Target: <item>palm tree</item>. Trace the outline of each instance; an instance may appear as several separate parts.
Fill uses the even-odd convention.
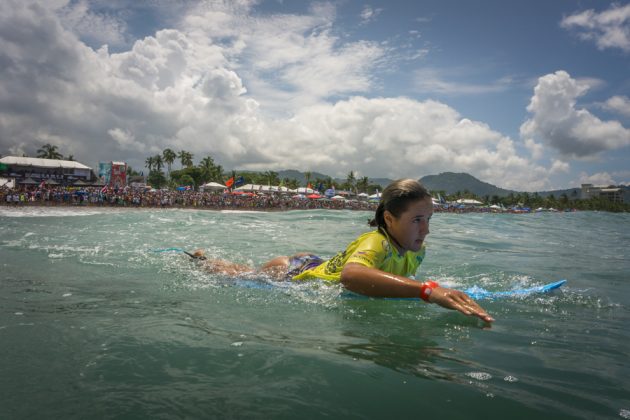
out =
[[[145,168],[146,166],[149,170],[149,172],[151,172],[155,163],[154,161],[154,157],[147,157],[145,161]]]
[[[164,163],[160,154],[158,154],[153,157],[153,163],[155,167],[158,172],[161,172],[162,166],[163,168]]]
[[[221,182],[224,176],[224,171],[222,165],[215,165],[213,175],[212,177],[215,181],[220,182]]]
[[[198,166],[201,170],[202,182],[205,183],[212,180],[212,177],[215,167],[213,159],[211,156],[207,156],[199,162]]]
[[[299,181],[295,179],[291,179],[285,178],[284,183],[284,185],[290,189],[295,189],[299,188]]]
[[[74,161],[74,157],[71,153],[67,158],[66,156],[66,160],[70,161]]]
[[[184,166],[188,168],[192,166],[193,166],[192,157],[193,159],[193,154],[184,150],[181,150],[177,155],[180,159],[183,168]]]
[[[369,179],[366,175],[358,180],[357,179],[356,185],[358,189],[365,193],[367,193],[367,192],[369,185]]]
[[[48,143],[44,145],[39,149],[37,151],[37,158],[54,159],[61,159],[63,158],[62,154],[57,151],[58,147],[59,146],[48,144]]]
[[[163,161],[167,164],[168,173],[170,178],[170,176],[172,163],[174,162],[177,156],[177,155],[172,149],[168,148],[165,148],[162,153],[162,157]]]
[[[304,174],[306,185],[307,187],[310,182],[310,179],[312,175],[313,174],[309,171],[305,172]]]
[[[280,180],[279,179],[278,173],[273,171],[267,171],[264,173],[264,177],[269,185],[275,185],[279,184]]]
[[[355,175],[353,171],[350,171],[347,176],[347,179],[346,179],[348,190],[356,190],[355,183],[356,185],[356,179]]]

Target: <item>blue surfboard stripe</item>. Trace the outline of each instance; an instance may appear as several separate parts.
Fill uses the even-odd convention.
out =
[[[510,291],[489,291],[477,286],[474,286],[464,291],[468,295],[475,300],[504,298],[524,296],[539,293],[547,293],[560,287],[568,281],[563,279],[558,281],[539,286],[529,288],[509,290]]]

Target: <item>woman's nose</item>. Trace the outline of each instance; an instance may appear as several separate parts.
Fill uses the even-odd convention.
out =
[[[429,223],[427,222],[425,222],[420,224],[420,232],[423,233],[428,234],[429,232]]]

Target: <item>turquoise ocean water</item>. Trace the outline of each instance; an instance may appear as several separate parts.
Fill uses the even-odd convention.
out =
[[[497,320],[490,330],[477,320],[420,301],[353,298],[341,295],[341,288],[317,283],[272,285],[266,278],[229,279],[205,273],[181,253],[153,251],[173,247],[207,249],[209,255],[257,265],[274,256],[309,250],[328,258],[365,230],[369,212],[333,211],[249,212],[43,208],[13,209],[0,206],[0,419],[177,418],[469,418],[497,419],[630,418],[630,215],[589,212],[521,215],[467,214],[436,214],[432,220],[427,257],[417,278],[432,278],[450,287],[465,288],[476,285],[495,291],[532,286],[565,278],[569,283],[553,294],[481,302]]]

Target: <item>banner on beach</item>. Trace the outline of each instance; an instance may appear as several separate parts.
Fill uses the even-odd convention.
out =
[[[105,185],[109,185],[110,178],[111,176],[112,162],[99,162],[99,173],[98,175],[101,182]]]
[[[126,185],[126,172],[127,166],[125,162],[111,162],[111,173],[110,177],[109,186],[115,188],[124,188]]]

